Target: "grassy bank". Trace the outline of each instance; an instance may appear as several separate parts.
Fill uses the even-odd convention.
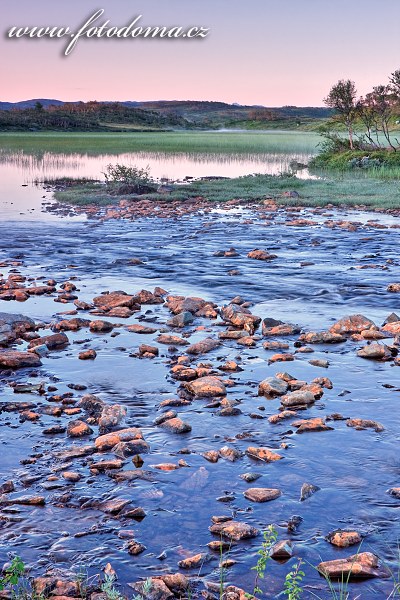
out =
[[[331,151],[323,152],[314,157],[310,162],[310,167],[316,169],[321,169],[345,172],[347,171],[354,172],[365,172],[370,176],[382,180],[390,179],[394,180],[396,179],[400,180],[400,151],[395,152],[388,149],[383,149],[379,150],[361,150]]]
[[[314,133],[279,131],[261,132],[198,132],[118,133],[33,133],[0,133],[0,149],[4,152],[15,152],[20,151],[26,154],[42,154],[46,152],[51,152],[56,154],[69,153],[87,154],[93,156],[108,154],[117,154],[130,152],[187,153],[237,154],[241,155],[250,154],[279,153],[293,154],[297,153],[312,154],[317,153],[317,145],[321,140],[320,136]]]
[[[376,178],[361,176],[326,177],[319,179],[310,179],[306,180],[288,176],[257,175],[224,180],[199,181],[183,186],[176,186],[172,194],[152,194],[141,196],[116,196],[109,193],[106,187],[94,182],[74,185],[55,191],[55,198],[60,202],[80,206],[91,204],[103,206],[116,204],[121,198],[129,199],[133,202],[139,198],[145,198],[167,202],[174,200],[185,200],[202,197],[212,202],[221,203],[234,199],[240,199],[249,202],[259,202],[272,197],[279,205],[294,206],[308,206],[312,207],[332,205],[337,206],[364,206],[368,208],[395,209],[400,208],[400,198],[399,183],[393,180],[383,181]],[[298,192],[295,198],[284,194],[291,191]]]

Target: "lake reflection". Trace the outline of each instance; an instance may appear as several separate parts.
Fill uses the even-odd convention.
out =
[[[121,163],[127,165],[133,165],[143,168],[149,166],[151,175],[158,180],[163,178],[175,181],[180,181],[187,177],[199,178],[209,176],[236,177],[255,173],[276,174],[290,170],[292,161],[306,164],[310,158],[311,153],[218,154],[214,153],[178,153],[140,152],[92,155],[85,153],[26,152],[22,150],[11,150],[0,147],[0,179],[1,183],[0,218],[10,220],[20,219],[22,215],[26,219],[53,219],[57,217],[40,214],[43,199],[51,200],[51,194],[46,194],[38,183],[62,177],[83,177],[101,179],[108,164]],[[298,177],[309,177],[308,170],[304,169],[297,172]]]

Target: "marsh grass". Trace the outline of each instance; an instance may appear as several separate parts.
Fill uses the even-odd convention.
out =
[[[186,185],[177,185],[170,195],[151,194],[123,197],[133,202],[142,198],[161,202],[182,201],[201,197],[217,204],[236,199],[246,202],[261,202],[266,199],[273,199],[281,206],[298,206],[323,207],[327,205],[389,209],[400,209],[400,181],[389,178],[385,179],[361,176],[357,177],[346,174],[335,177],[324,177],[306,180],[291,176],[258,175],[219,180],[199,180]],[[69,185],[55,191],[55,197],[58,202],[80,206],[92,204],[100,206],[115,205],[116,197],[108,193],[106,187],[95,182],[73,185],[69,181]],[[300,195],[294,198],[283,195],[288,191],[295,191]]]
[[[250,154],[280,153],[289,154],[316,154],[317,146],[322,138],[316,133],[279,131],[267,132],[190,132],[102,133],[0,133],[0,148],[6,151],[14,151],[21,150],[25,153],[37,153],[52,152],[56,154],[69,153],[80,153],[95,156],[107,154],[119,154],[129,152],[181,153]]]

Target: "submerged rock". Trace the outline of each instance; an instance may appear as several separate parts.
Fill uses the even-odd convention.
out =
[[[384,431],[384,426],[376,421],[357,418],[347,419],[346,424],[348,427],[352,427],[356,429],[364,429],[371,428],[378,432]]]
[[[266,488],[249,488],[243,494],[245,498],[254,502],[261,503],[268,502],[277,498],[282,495],[280,489]]]
[[[321,489],[321,488],[312,484],[308,483],[304,483],[301,488],[300,497],[300,501],[304,501]]]
[[[395,487],[394,488],[390,488],[388,491],[387,489],[387,493],[394,497],[398,499],[400,499],[400,487]]]

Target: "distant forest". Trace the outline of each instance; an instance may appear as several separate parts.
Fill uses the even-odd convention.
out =
[[[56,100],[39,99],[15,103],[0,102],[0,131],[43,131],[47,130],[68,131],[146,131],[197,129],[240,128],[248,129],[313,127],[331,115],[331,109],[320,107],[297,107],[291,106],[279,107],[243,106],[218,102],[194,101],[114,102],[82,102],[66,103]]]

